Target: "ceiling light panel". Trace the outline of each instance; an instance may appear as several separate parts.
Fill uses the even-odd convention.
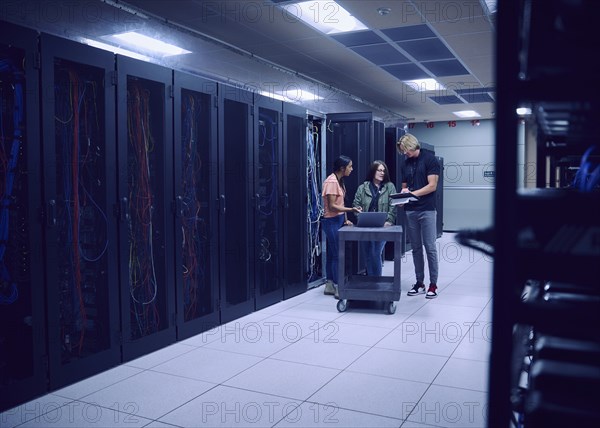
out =
[[[334,1],[328,0],[311,0],[302,2],[283,5],[283,9],[289,14],[301,20],[316,29],[326,34],[333,34],[357,31],[367,29],[367,27],[353,16],[344,8]]]

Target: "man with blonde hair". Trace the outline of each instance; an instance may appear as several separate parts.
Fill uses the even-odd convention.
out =
[[[422,150],[417,138],[411,134],[405,134],[398,141],[396,145],[399,153],[405,156],[404,167],[402,173],[402,192],[410,192],[419,198],[404,205],[407,221],[407,235],[411,244],[416,277],[416,282],[406,295],[410,296],[424,294],[427,299],[437,298],[438,264],[438,258],[436,245],[437,231],[436,191],[440,173],[440,166],[433,153],[426,150]],[[428,261],[430,282],[428,289],[425,292],[424,277],[424,265],[423,248],[424,246]]]

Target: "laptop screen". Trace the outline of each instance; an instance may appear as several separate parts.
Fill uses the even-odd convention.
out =
[[[356,226],[359,227],[383,227],[387,218],[387,212],[363,212],[358,214],[358,218]]]

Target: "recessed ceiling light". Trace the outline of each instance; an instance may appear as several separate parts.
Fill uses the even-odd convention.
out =
[[[391,8],[387,7],[379,7],[377,10],[378,14],[382,16],[385,16],[391,13]]]
[[[292,15],[318,30],[326,34],[334,34],[368,29],[365,25],[354,17],[344,8],[334,1],[328,0],[312,0],[284,5],[282,7],[288,14]]]
[[[84,38],[80,39],[80,41],[85,44],[104,50],[125,56],[137,59],[148,62],[151,61],[151,58],[141,54],[124,49],[108,44],[90,39]]]
[[[463,110],[465,111],[461,111],[453,112],[453,114],[461,118],[466,118],[481,117],[481,115],[475,111],[471,110]]]
[[[440,83],[436,80],[431,78],[425,79],[417,79],[408,81],[404,81],[405,84],[409,86],[418,91],[426,91],[445,90],[446,88]]]
[[[170,56],[190,53],[192,52],[182,48],[142,34],[135,32],[127,32],[125,33],[115,34],[102,37],[107,40],[120,42],[130,46],[130,47],[152,52],[165,56]]]

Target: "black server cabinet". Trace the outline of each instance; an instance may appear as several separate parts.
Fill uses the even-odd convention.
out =
[[[253,93],[227,85],[219,85],[218,120],[218,182],[219,240],[219,277],[220,294],[219,305],[222,324],[251,313],[255,309],[254,286],[254,222],[257,201],[253,195],[253,122],[252,118],[253,108]]]
[[[309,243],[308,224],[309,219],[307,193],[308,195],[307,158],[307,126],[306,109],[296,105],[283,102],[283,226],[284,246],[283,250],[284,258],[284,300],[307,291],[309,268],[308,264],[310,247]]]
[[[176,210],[175,229],[175,261],[177,300],[177,339],[181,340],[202,332],[219,324],[218,297],[218,236],[216,203],[217,191],[217,113],[216,105],[217,83],[176,71],[174,75],[174,121],[175,201],[174,206]]]
[[[127,361],[172,343],[176,338],[175,291],[173,221],[171,205],[173,201],[173,122],[171,93],[172,85],[172,70],[117,55],[117,92],[118,160],[119,167],[118,194],[119,227],[122,340],[123,360]]]
[[[283,219],[284,205],[289,199],[282,191],[283,187],[282,172],[282,102],[265,96],[254,94],[253,116],[254,120],[253,171],[255,220],[254,227],[255,308],[258,310],[283,300]]]
[[[374,120],[371,112],[360,112],[358,113],[336,113],[327,115],[327,176],[331,173],[334,160],[340,155],[349,156],[353,162],[353,171],[351,175],[345,178],[346,194],[346,204],[351,205],[358,186],[365,181],[370,164],[375,160],[384,158],[384,129],[380,122]],[[355,216],[349,212],[348,218],[355,222]]]
[[[375,153],[380,153],[380,149],[375,150],[378,145],[383,146],[383,127],[376,126],[371,112],[360,112],[356,113],[336,113],[327,115],[327,175],[331,174],[334,160],[341,154],[350,157],[353,162],[353,171],[350,176],[344,178],[346,190],[345,206],[351,206],[357,189],[365,180],[370,164],[375,160]],[[345,251],[346,262],[345,262],[347,274],[356,273],[349,271],[353,269],[360,271],[361,261],[359,260],[358,247],[355,242],[349,242],[353,249]],[[348,219],[356,223],[356,216],[352,213],[347,213]],[[377,138],[375,138],[375,128],[377,128]]]
[[[43,269],[36,264],[43,258],[40,242],[42,232],[39,211],[42,198],[39,135],[39,72],[35,65],[38,48],[38,38],[35,32],[2,21],[0,37],[0,130],[2,137],[0,141],[0,157],[3,163],[0,172],[0,407],[2,411],[42,394],[47,388],[44,362],[45,315]]]
[[[110,81],[114,68],[114,54],[63,39],[43,34],[40,39],[42,59],[42,102],[44,177],[44,194],[46,206],[46,260],[49,376],[51,389],[55,389],[104,370],[119,363],[121,358],[118,338],[119,326],[117,270],[116,220],[113,214],[113,206],[116,193],[115,96],[115,87]]]

